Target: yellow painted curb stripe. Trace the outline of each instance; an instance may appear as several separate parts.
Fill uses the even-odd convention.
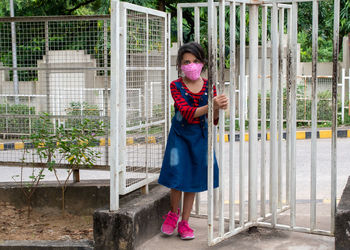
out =
[[[17,142],[14,144],[14,148],[17,149],[23,149],[24,147],[24,143],[22,142]]]
[[[269,142],[270,138],[270,132],[268,132],[267,135],[267,139]]]
[[[229,135],[227,134],[225,134],[225,142],[229,142]]]
[[[297,131],[296,134],[296,139],[305,139],[306,137],[306,133],[303,131]]]
[[[106,144],[105,145],[106,141],[105,138],[101,138],[100,141],[100,146],[105,146]]]
[[[229,200],[225,200],[224,203],[225,204],[230,204]],[[235,200],[234,203],[235,204],[239,204],[239,200]]]
[[[128,137],[126,141],[127,145],[132,145],[134,143],[134,139],[132,137]]]
[[[229,135],[228,134],[224,134],[224,140],[225,142],[229,142]],[[219,135],[217,135],[217,142],[219,142]]]
[[[146,139],[147,143],[156,143],[156,138],[153,136],[149,136],[147,139],[146,137],[147,141]]]
[[[331,203],[331,199],[323,199],[323,203],[326,204],[330,204]],[[337,197],[336,202],[339,203],[340,199],[338,198]]]
[[[0,143],[0,150],[4,150],[4,144],[2,143]]]
[[[332,131],[330,130],[320,130],[319,133],[319,138],[332,138]]]
[[[245,135],[245,141],[249,141],[249,134],[247,132]]]

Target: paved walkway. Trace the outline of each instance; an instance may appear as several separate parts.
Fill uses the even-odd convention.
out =
[[[188,241],[184,241],[179,238],[177,234],[170,237],[165,237],[159,234],[149,240],[139,247],[138,250],[156,250],[160,249],[175,250],[202,250],[206,249],[223,250],[229,249],[246,250],[323,250],[334,249],[334,237],[324,236],[306,233],[293,232],[284,230],[278,230],[259,227],[241,233],[223,241],[212,247],[208,247],[207,240],[207,218],[198,218],[190,217],[190,226],[195,230],[196,239]],[[316,225],[317,229],[330,231],[330,204],[319,202],[317,205],[317,221]],[[298,201],[296,207],[297,214],[296,217],[296,226],[309,228],[310,218],[310,203]],[[289,217],[290,219],[289,209],[278,216],[278,224],[289,225]],[[200,210],[202,214],[206,211],[206,203],[202,203]],[[214,220],[214,237],[216,237],[215,229],[218,229],[218,222]],[[225,205],[225,216],[228,216],[228,207]],[[228,223],[225,223],[225,232],[228,232]],[[236,206],[235,211],[238,212],[238,206]],[[245,218],[247,218],[247,208],[246,210]],[[236,219],[239,217],[236,212]]]
[[[285,231],[263,228],[258,228],[254,230],[244,232],[230,238],[220,243],[213,247],[208,247],[207,242],[207,232],[206,221],[205,219],[191,218],[191,224],[195,230],[196,239],[189,241],[183,241],[176,235],[169,237],[164,237],[160,234],[152,238],[139,247],[138,250],[156,250],[160,249],[175,250],[200,250],[209,249],[214,250],[218,249],[223,250],[229,249],[248,250],[296,250],[319,250],[334,249],[334,238],[332,237]]]

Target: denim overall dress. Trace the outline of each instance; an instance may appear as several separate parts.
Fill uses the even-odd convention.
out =
[[[158,182],[163,185],[169,188],[185,192],[201,192],[207,190],[207,182],[208,170],[207,155],[208,147],[207,143],[208,135],[208,126],[206,114],[200,117],[200,124],[190,124],[184,119],[179,110],[175,107],[175,114],[173,118],[164,156],[161,170]],[[176,82],[176,86],[180,91],[186,102],[191,106],[193,106],[194,100],[184,89],[181,82]],[[218,187],[218,167],[215,155],[214,153],[214,188]],[[207,86],[205,92],[201,97],[199,101],[199,107],[206,105],[208,102],[208,90]]]

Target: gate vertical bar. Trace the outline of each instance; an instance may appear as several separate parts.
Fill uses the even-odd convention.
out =
[[[177,31],[178,31],[177,36],[177,40],[178,50],[183,44],[183,12],[182,14],[183,10],[181,7],[177,6]],[[180,213],[182,213],[183,203],[184,194],[183,193],[181,194],[180,205],[179,203],[180,209]]]
[[[257,218],[257,172],[258,154],[255,153],[258,152],[258,143],[257,145],[258,137],[258,65],[258,13],[258,5],[253,4],[249,6],[249,204],[249,213],[248,215],[249,221],[255,221]]]
[[[218,35],[218,17],[216,4],[214,2],[213,22],[214,26],[213,31],[214,32],[213,37],[213,50],[215,66],[215,79],[213,83],[213,86],[217,87],[218,77],[218,73],[217,75],[218,69],[218,62],[217,51],[218,43],[217,45]],[[218,189],[214,189],[214,214],[215,218],[217,218],[219,214],[219,194]],[[214,145],[213,143],[214,152],[218,152],[217,128],[218,127],[214,126],[213,125],[213,131]]]
[[[236,70],[235,72],[236,64],[236,44],[235,40],[236,20],[236,5],[235,1],[230,3],[230,95],[229,93],[230,99],[230,129],[229,160],[229,205],[230,203],[229,212],[229,219],[230,217],[229,226],[229,230],[233,231],[235,227],[235,208],[234,210],[235,202],[235,185],[234,158],[235,146],[234,148],[235,142],[235,131],[236,97],[235,99],[236,93]]]
[[[104,20],[104,27],[103,31],[104,37],[104,68],[105,66],[104,75],[104,83],[103,100],[104,112],[104,124],[108,124],[108,111],[109,107],[108,96],[108,69],[107,71],[108,65],[108,35],[107,30],[108,32],[108,27],[107,20]],[[105,145],[105,149],[106,155],[105,164],[108,165],[109,153],[109,145],[108,140],[109,142],[109,136],[108,127],[106,128]]]
[[[213,0],[208,0],[208,157],[208,202],[207,206],[208,214],[208,245],[210,245],[213,240],[213,205],[213,109],[213,105],[212,101],[213,95],[213,87],[216,77],[216,65],[213,47],[213,27],[214,5]]]
[[[342,85],[341,91],[342,89],[341,96],[341,101],[342,99],[341,104],[342,102],[341,111],[341,119],[343,124],[344,122],[344,113],[345,97],[345,70],[343,67],[342,72],[342,82],[341,87]]]
[[[313,0],[313,19],[312,26],[313,24],[312,33],[312,122],[311,145],[311,189],[310,198],[311,202],[310,209],[310,230],[313,231],[316,226],[316,184],[317,162],[317,75],[318,43],[318,0]]]
[[[225,111],[221,109],[219,111],[219,189],[218,187],[219,193],[219,234],[222,238],[224,234],[224,173],[223,160],[224,152],[223,145],[224,145],[225,115]],[[225,0],[220,0],[219,5],[219,86],[218,91],[219,89],[219,95],[224,93],[225,83],[224,75],[225,71]]]
[[[278,208],[282,208],[282,153],[283,125],[283,69],[283,57],[284,59],[283,49],[284,21],[284,8],[280,8],[279,11],[279,70],[278,93],[278,125],[277,123],[278,129]]]
[[[117,80],[117,76],[119,77],[120,64],[119,61],[119,35],[120,19],[119,0],[112,0],[111,3],[111,98],[111,122],[110,126],[111,134],[111,153],[109,154],[110,172],[110,211],[115,211],[119,209],[119,151],[118,147],[119,143],[119,101],[119,85]]]
[[[244,196],[245,190],[244,186],[244,181],[246,165],[245,156],[245,111],[245,92],[246,94],[245,87],[246,80],[245,73],[245,33],[246,25],[245,21],[246,9],[246,4],[241,2],[240,7],[240,71],[239,102],[239,115],[240,137],[239,160],[239,194],[239,214],[240,226],[244,226],[244,201],[245,203]]]
[[[260,192],[261,190],[260,198],[261,202],[260,215],[261,217],[265,217],[266,213],[266,208],[265,204],[266,198],[266,85],[266,60],[267,48],[266,44],[267,38],[267,6],[264,5],[262,8],[262,45],[261,50],[262,48],[262,55],[261,78],[261,174],[261,178],[260,182],[261,186]]]
[[[195,28],[194,26],[195,34],[195,42],[200,43],[200,11],[199,7],[195,7],[194,9],[195,11],[194,22]]]
[[[164,95],[165,93],[164,100],[161,101],[164,103],[164,117],[165,121],[163,135],[164,133],[164,141],[162,144],[163,148],[163,152],[165,151],[166,143],[168,135],[168,126],[170,126],[168,123],[168,116],[170,116],[169,110],[168,108],[170,107],[168,91],[169,75],[169,70],[168,72],[169,67],[170,47],[170,36],[169,21],[170,13],[168,13],[164,19],[164,25],[165,23],[164,32],[164,61],[165,65],[164,74]]]
[[[168,107],[168,111],[167,115],[168,125],[166,130],[167,136],[170,131],[171,121],[171,115],[170,96],[170,88],[168,84],[170,83],[170,76],[171,58],[170,54],[171,42],[171,15],[169,12],[167,16],[168,20],[168,24],[167,22],[168,28],[168,41],[167,46],[168,50],[167,57],[167,81],[165,87],[166,87],[166,91]],[[165,137],[166,139],[168,138],[166,137]]]
[[[336,187],[337,181],[337,95],[338,65],[339,43],[339,18],[340,0],[334,0],[334,17],[333,40],[333,67],[332,90],[332,111],[333,115],[332,120],[332,134],[331,165],[331,233],[334,234],[334,230],[335,222],[334,224],[336,209],[336,199],[337,191]]]
[[[291,159],[290,182],[290,227],[293,228],[295,227],[296,198],[296,81],[297,81],[296,77],[297,71],[296,73],[297,51],[297,15],[298,7],[297,2],[293,1],[292,4],[292,21],[291,28],[292,26],[291,39],[291,68],[290,72],[291,72],[290,76],[291,80],[291,96],[290,94],[291,100],[290,104],[291,106],[291,149],[290,147],[291,155]]]
[[[194,21],[195,25],[194,30],[195,28],[195,42],[200,43],[200,18],[199,7],[195,7],[195,16]],[[195,212],[198,216],[199,215],[200,205],[201,196],[199,192],[197,194],[196,192],[195,205]]]
[[[127,84],[126,86],[127,80],[127,34],[128,36],[127,27],[127,10],[123,4],[121,4],[120,12],[121,24],[122,29],[121,32],[120,48],[118,51],[120,54],[120,69],[119,73],[120,77],[119,76],[120,82],[119,97],[120,101],[119,102],[120,107],[119,120],[120,118],[119,125],[119,132],[120,130],[119,139],[119,147],[120,153],[119,157],[120,175],[120,179],[122,187],[125,191],[126,185],[126,126],[126,99],[127,91],[126,93]]]
[[[271,25],[272,61],[272,65],[271,76],[272,80],[271,89],[270,119],[271,140],[270,143],[270,192],[270,208],[272,215],[271,221],[273,226],[275,226],[277,222],[277,191],[278,186],[277,185],[278,178],[277,153],[276,155],[277,149],[277,100],[278,78],[278,16],[278,12],[277,3],[273,2],[272,5]]]
[[[178,31],[177,35],[178,47],[179,49],[183,44],[183,27],[182,12],[182,8],[178,6],[177,9],[177,33]]]
[[[286,111],[286,174],[286,204],[290,204],[290,180],[291,160],[291,123],[290,125],[291,117],[291,100],[290,96],[291,92],[291,80],[290,76],[291,64],[291,39],[292,29],[291,10],[289,7],[287,10],[287,26],[288,32],[287,30],[288,35],[287,44],[287,53],[286,76],[286,106],[287,104]]]

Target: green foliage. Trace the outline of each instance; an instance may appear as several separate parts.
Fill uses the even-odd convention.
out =
[[[15,182],[20,184],[21,190],[25,197],[27,206],[27,215],[28,219],[32,210],[32,197],[36,190],[38,186],[40,181],[44,179],[45,175],[43,173],[45,169],[43,168],[37,169],[34,167],[32,168],[32,172],[30,176],[29,177],[29,182],[23,183],[23,166],[21,169],[21,174],[12,176],[12,178]]]
[[[66,111],[68,118],[66,122],[65,128],[80,128],[81,124],[84,119],[84,117],[91,117],[95,118],[89,122],[95,126],[99,124],[100,123],[97,119],[100,115],[100,111],[98,106],[96,105],[92,105],[86,102],[71,102],[69,107]]]
[[[48,42],[49,50],[82,50],[93,57],[97,62],[97,66],[104,66],[104,25],[103,20],[95,21],[86,21],[82,20],[78,21],[48,22]],[[17,63],[18,67],[37,67],[38,60],[42,60],[46,52],[45,47],[45,22],[30,23],[22,22],[16,23],[17,49]],[[0,61],[4,66],[13,67],[11,43],[0,43]],[[31,70],[21,70],[17,72],[19,81],[38,81],[38,72]],[[10,23],[0,23],[1,36],[4,41],[11,41],[11,30]],[[110,52],[110,42],[107,40],[107,61],[109,62]],[[10,79],[11,81],[14,73],[10,70]]]
[[[56,144],[57,140],[56,138],[57,134],[55,134],[54,125],[50,118],[49,114],[44,113],[40,115],[38,122],[33,126],[33,132],[27,137],[24,138],[32,144],[34,149],[36,153],[39,157],[41,163],[45,163],[51,172],[53,167],[56,162],[56,154],[57,146]]]
[[[25,117],[19,115],[34,115],[35,113],[35,109],[34,107],[30,107],[26,105],[20,104],[0,104],[0,134],[3,133],[14,134],[19,133],[24,134],[22,133],[29,134],[30,132],[30,123],[35,121],[32,119]],[[8,117],[1,115],[9,115]],[[17,115],[18,117],[15,116]]]
[[[105,14],[109,13],[110,0],[57,0],[53,1],[49,0],[15,0],[14,3],[16,16],[37,16],[60,15],[82,15]],[[9,16],[10,12],[9,1],[0,1],[0,16]]]
[[[66,129],[62,124],[57,130],[56,136],[58,147],[58,152],[63,155],[67,162],[75,168],[79,168],[79,165],[84,165],[93,166],[97,158],[100,158],[100,152],[93,149],[98,143],[97,137],[104,135],[103,127],[103,123],[100,121],[95,121],[85,118],[79,123],[75,124],[75,126],[70,129]]]
[[[64,195],[67,185],[67,183],[73,171],[79,169],[79,167],[83,165],[91,167],[96,163],[96,159],[100,158],[100,152],[94,148],[98,143],[98,137],[103,135],[104,131],[104,126],[102,122],[86,118],[82,119],[72,127],[68,129],[62,124],[55,128],[53,123],[49,114],[43,113],[36,124],[31,134],[23,139],[24,140],[33,146],[34,153],[39,157],[41,163],[45,164],[49,171],[54,172],[57,181],[61,187],[62,191],[62,211],[64,211]],[[63,163],[67,163],[70,168],[68,170],[66,179],[62,182],[59,178],[56,171],[57,165]],[[38,183],[44,176],[41,171],[39,174],[33,174],[29,177],[32,181],[32,183]],[[24,151],[23,162],[27,154],[34,154],[27,149],[25,149]]]

